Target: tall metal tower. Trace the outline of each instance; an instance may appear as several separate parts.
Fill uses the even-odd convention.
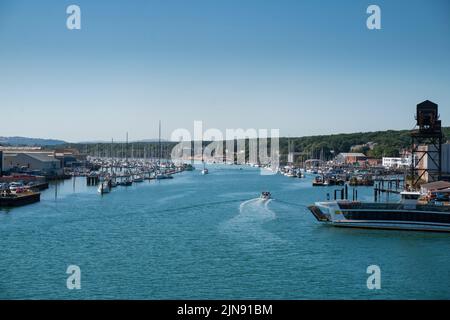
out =
[[[441,180],[442,176],[442,147],[443,137],[441,125],[441,120],[439,120],[438,105],[428,100],[417,105],[416,126],[411,132],[412,144],[411,179],[413,188],[416,188],[421,180],[426,180],[430,182]]]

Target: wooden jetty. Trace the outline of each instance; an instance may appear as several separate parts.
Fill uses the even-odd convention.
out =
[[[98,185],[98,184],[100,180],[100,179],[99,175],[91,175],[86,177],[87,185],[90,186],[94,186]]]

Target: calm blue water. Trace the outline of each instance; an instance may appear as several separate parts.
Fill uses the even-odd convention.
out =
[[[177,175],[173,180],[145,182],[128,188],[119,187],[110,194],[100,196],[94,187],[87,187],[83,178],[53,186],[44,192],[40,203],[7,211],[0,211],[0,299],[6,299],[111,299],[307,299],[385,299],[450,298],[450,235],[414,232],[378,231],[333,228],[317,223],[305,206],[317,200],[324,200],[332,188],[311,188],[311,179],[294,179],[281,176],[260,176],[258,169],[229,166],[210,166],[210,175],[202,176],[198,170]],[[81,290],[66,289],[66,267],[72,263],[81,267]],[[366,268],[373,263],[381,267],[381,290],[368,290]],[[257,199],[262,190],[270,190],[275,199],[266,204]],[[371,199],[372,189],[359,188],[359,198]]]

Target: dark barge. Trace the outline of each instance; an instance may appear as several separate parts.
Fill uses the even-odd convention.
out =
[[[40,201],[40,193],[36,192],[24,192],[26,193],[16,194],[6,194],[0,195],[0,207],[17,207],[26,205],[38,202]]]

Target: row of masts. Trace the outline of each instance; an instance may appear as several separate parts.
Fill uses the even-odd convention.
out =
[[[167,145],[163,145],[160,147],[149,146],[145,145],[136,147],[136,144],[130,143],[131,146],[127,152],[124,150],[127,148],[125,145],[119,150],[116,148],[111,147],[106,149],[105,148],[95,147],[94,150],[87,148],[85,153],[91,156],[99,158],[104,158],[127,159],[125,160],[134,159],[154,159],[152,160],[166,159],[170,155],[171,147]],[[114,142],[110,144],[118,144],[120,143]]]
[[[290,154],[292,154],[297,156],[301,159],[300,162],[303,163],[307,160],[312,159],[316,159],[322,161],[328,161],[333,159],[334,157],[334,150],[329,150],[329,154],[325,152],[324,148],[316,149],[316,148],[309,151],[296,151],[296,148],[294,143],[295,142],[290,139],[292,138],[288,138],[288,158]],[[289,160],[289,158],[287,162],[291,162]]]
[[[106,144],[102,143],[97,143],[94,152],[86,144],[85,150],[85,154],[100,158],[125,159],[126,162],[130,159],[148,159],[161,161],[168,158],[171,151],[171,146],[168,144],[163,144],[161,138],[161,121],[159,121],[159,131],[158,142],[157,146],[152,143],[143,142],[129,143],[129,136],[127,131],[125,143],[117,142],[115,144],[121,144],[121,149],[118,150],[114,147],[115,143],[112,137],[108,153],[108,148],[103,148],[100,151],[100,146]],[[138,148],[134,148],[137,143]],[[131,151],[130,148],[130,143],[131,145]]]

